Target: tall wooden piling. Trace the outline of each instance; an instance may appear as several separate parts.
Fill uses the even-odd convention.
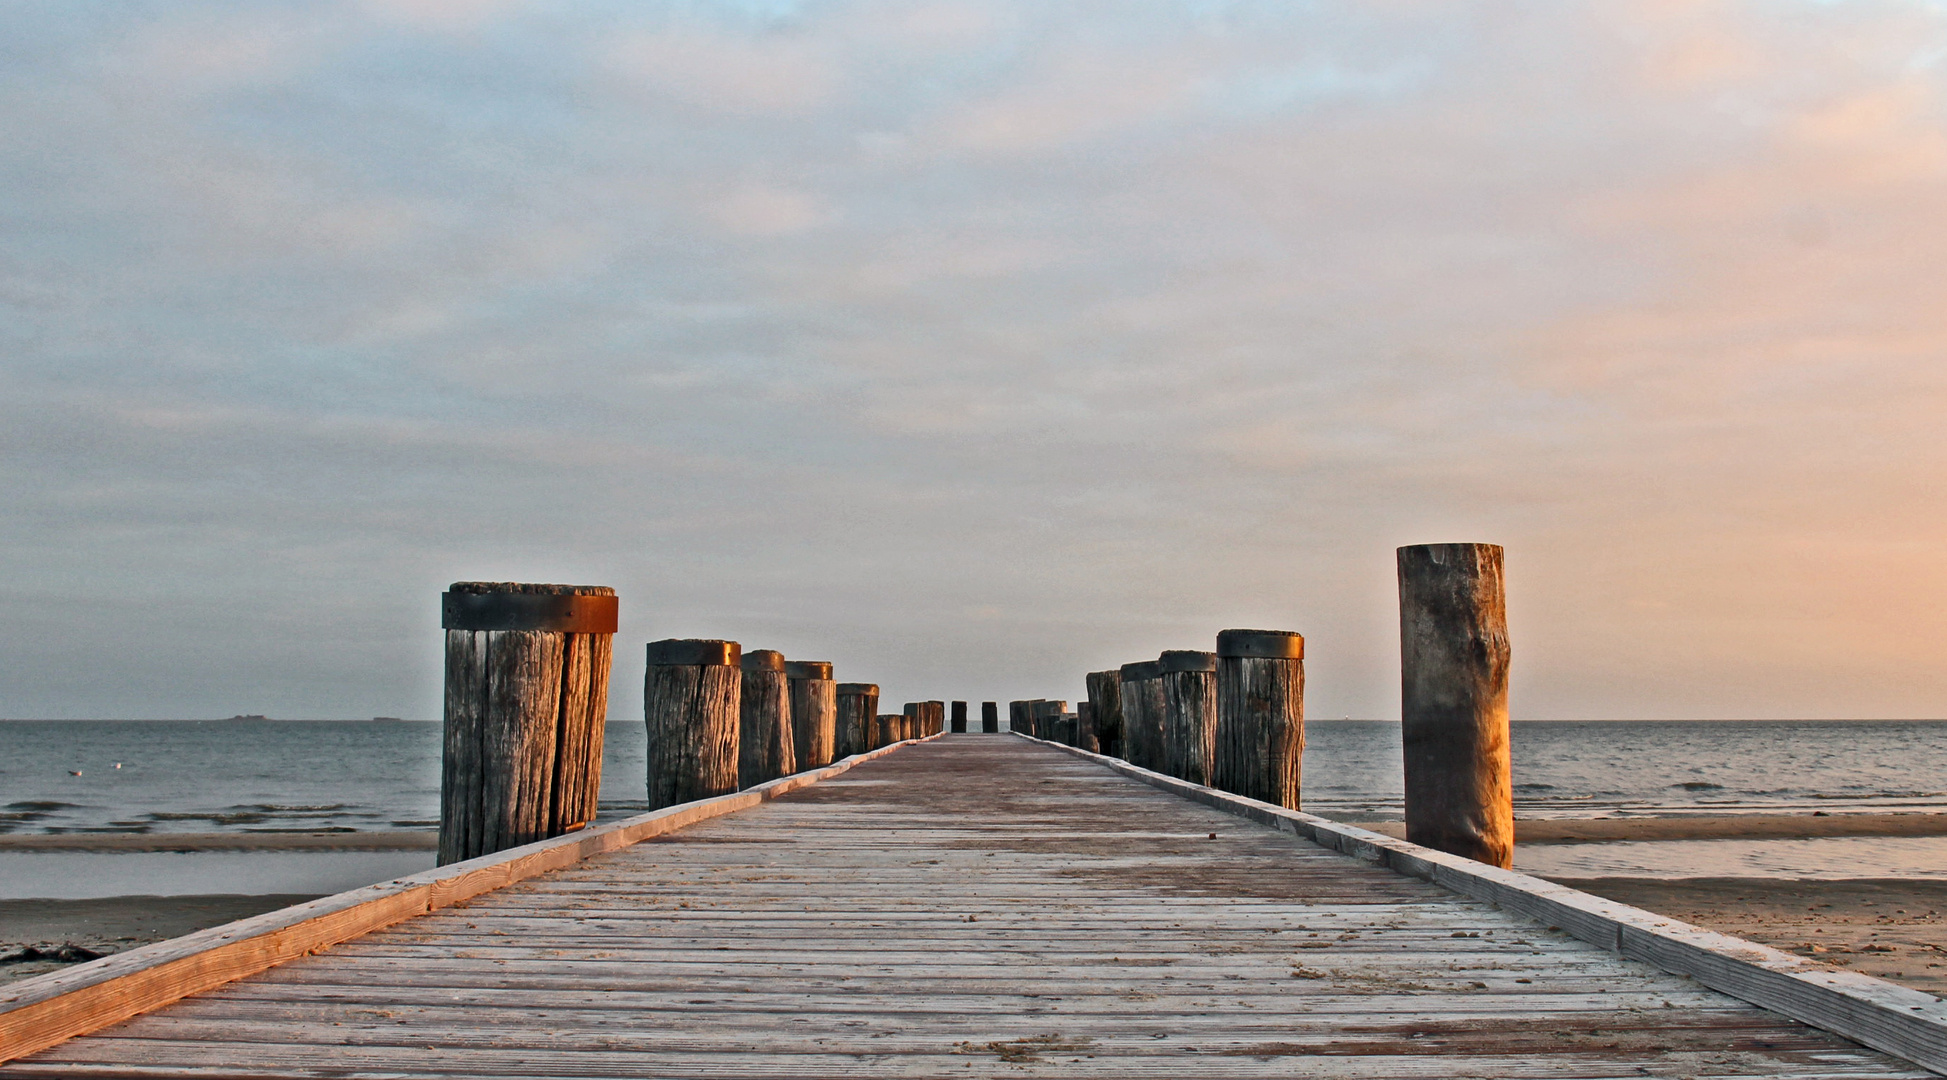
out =
[[[457,582],[441,598],[446,657],[439,864],[447,864],[553,836],[581,827],[596,816],[609,675],[618,607],[614,590],[608,587],[489,582]]]
[[[878,714],[874,719],[874,750],[899,742],[903,738],[901,723],[903,717],[898,714]]]
[[[1077,733],[1075,745],[1082,750],[1092,753],[1098,753],[1100,744],[1096,729],[1094,705],[1087,700],[1076,703]]]
[[[1110,756],[1122,757],[1125,753],[1122,736],[1123,720],[1119,671],[1110,670],[1090,673],[1085,678],[1094,731],[1100,753]]]
[[[968,729],[968,703],[964,701],[951,701],[950,706],[950,732],[955,733],[966,733]]]
[[[981,733],[986,734],[992,734],[999,733],[999,726],[998,703],[994,701],[982,701],[981,706]]]
[[[922,718],[923,736],[930,736],[944,733],[946,729],[946,702],[939,700],[930,700],[922,703]]]
[[[830,765],[836,756],[836,686],[832,679],[832,663],[823,661],[786,661],[785,670],[788,686],[796,772]]]
[[[1503,868],[1511,867],[1514,838],[1507,690],[1510,652],[1505,615],[1502,547],[1464,543],[1400,547],[1397,554],[1401,620],[1402,694],[1406,832],[1410,841]]]
[[[1171,650],[1161,653],[1160,662],[1165,699],[1164,746],[1164,772],[1193,783],[1209,785],[1214,756],[1217,717],[1216,658],[1214,653],[1186,650]]]
[[[1225,630],[1217,635],[1217,734],[1211,786],[1292,809],[1300,809],[1304,724],[1304,638],[1299,634],[1279,631]]]
[[[647,807],[652,810],[695,800],[734,793],[739,787],[740,708],[743,677],[740,644],[731,641],[669,639],[648,644],[643,704],[647,729]]]
[[[1162,771],[1163,724],[1165,708],[1160,665],[1154,660],[1123,665],[1118,669],[1126,751],[1125,760],[1152,771]]]
[[[741,662],[740,740],[738,772],[740,787],[746,788],[796,772],[795,739],[791,727],[788,683],[783,655],[773,650],[756,650],[742,654]]]
[[[835,757],[842,758],[875,749],[872,731],[880,689],[876,684],[858,683],[842,683],[835,686]]]
[[[1026,733],[1026,701],[1018,699],[1008,702],[1008,732]]]

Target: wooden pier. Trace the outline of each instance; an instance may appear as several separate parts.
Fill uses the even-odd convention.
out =
[[[909,745],[776,796],[528,877],[427,911],[0,1066],[0,1080],[80,1076],[969,1077],[1920,1077],[1934,1074],[1488,902],[1181,796],[1082,755],[1022,738],[968,735]]]

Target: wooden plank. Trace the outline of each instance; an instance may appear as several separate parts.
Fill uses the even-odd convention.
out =
[[[746,809],[836,775],[907,744],[900,743],[817,770],[783,778],[739,793],[673,807],[340,894],[105,957],[71,969],[17,982],[0,991],[0,1062],[4,1062],[389,925],[576,862],[593,855],[622,848],[704,820]]]
[[[971,738],[944,741],[651,842],[612,851],[214,990],[0,1069],[0,1080],[67,1075],[247,1075],[800,1076],[1166,1076],[1179,1080],[1288,1075],[1582,1077],[1619,1075],[1916,1076],[1905,1064],[1434,885],[1169,795],[1025,741]]]
[[[1042,742],[1208,806],[1312,839],[1316,843],[1515,911],[1628,958],[1637,959],[1801,1021],[1900,1056],[1938,1072],[1947,1072],[1947,1003],[1930,994],[1801,958],[1777,949],[1709,931],[1536,878],[1295,811],[1178,780],[1124,762]]]

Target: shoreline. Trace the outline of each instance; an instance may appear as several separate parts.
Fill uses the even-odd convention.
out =
[[[1719,840],[1786,840],[1843,837],[1947,837],[1947,813],[1916,813],[1702,815],[1666,817],[1575,819],[1516,819],[1516,846],[1634,841]],[[1406,839],[1403,821],[1360,821],[1349,817],[1331,819],[1399,839]]]

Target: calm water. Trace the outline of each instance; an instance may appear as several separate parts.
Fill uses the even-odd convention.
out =
[[[440,728],[428,723],[81,721],[0,721],[0,832],[179,832],[428,828],[436,826]],[[1657,814],[1947,809],[1947,722],[1521,722],[1514,726],[1516,809],[1522,817],[1578,817]],[[1309,723],[1305,773],[1307,808],[1328,814],[1398,816],[1401,796],[1399,726],[1393,723],[1318,721]],[[640,724],[616,723],[607,730],[603,816],[618,816],[643,809],[644,732]]]

